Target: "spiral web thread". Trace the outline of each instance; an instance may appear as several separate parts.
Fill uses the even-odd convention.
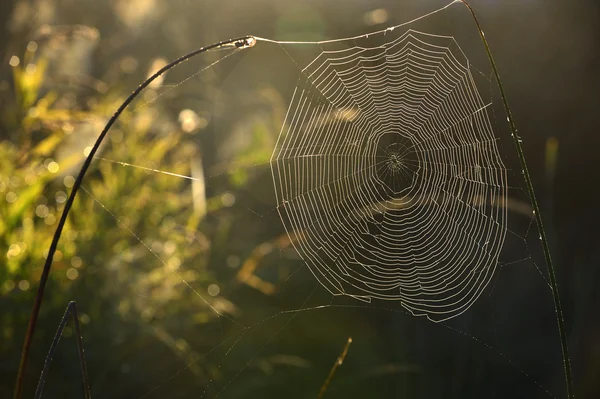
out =
[[[482,101],[465,55],[452,37],[432,35],[412,30],[399,34],[399,28],[377,33],[383,37],[375,47],[361,46],[356,39],[350,48],[325,50],[302,71],[271,159],[272,176],[281,220],[297,251],[319,282],[334,295],[348,295],[367,302],[373,299],[398,301],[414,315],[423,315],[434,321],[442,321],[456,316],[469,309],[489,283],[494,273],[507,231],[507,175],[488,115],[488,105]]]

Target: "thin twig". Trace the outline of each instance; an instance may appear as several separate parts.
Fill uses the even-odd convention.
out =
[[[242,37],[219,42],[198,49],[180,57],[163,67],[145,81],[122,103],[103,129],[84,162],[66,202],[51,243],[41,276],[24,343],[14,393],[14,399],[21,399],[22,393],[24,376],[33,336],[39,314],[46,285],[57,246],[69,212],[91,162],[109,130],[129,104],[136,98],[141,91],[157,78],[170,69],[191,58],[206,51],[222,47],[229,46],[239,49],[252,47],[256,42],[255,38],[251,36]]]
[[[62,318],[46,358],[43,369],[40,376],[35,394],[35,399],[40,399],[42,394],[45,383],[53,357],[69,317],[72,314],[75,327],[78,353],[82,375],[82,380],[85,399],[91,399],[91,394],[89,381],[83,345],[82,337],[76,305],[75,301],[70,301]]]
[[[497,82],[511,131],[512,138],[517,152],[526,186],[533,210],[536,221],[539,228],[540,238],[547,266],[554,304],[560,338],[561,347],[566,385],[567,398],[574,399],[574,391],[570,359],[568,352],[568,343],[565,328],[564,319],[556,277],[549,246],[539,207],[526,161],[520,138],[515,124],[499,74],[497,67],[492,55],[490,48],[480,24],[474,11],[470,5],[464,0],[455,0],[462,2],[468,9],[473,17],[493,70],[494,75]]]
[[[337,359],[331,369],[328,376],[325,381],[320,390],[318,397],[318,399],[322,399],[334,375],[338,368],[338,367],[342,365],[345,358],[349,349],[351,343],[353,338],[349,337],[342,352]]]

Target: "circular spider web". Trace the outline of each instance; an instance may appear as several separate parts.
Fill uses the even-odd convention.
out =
[[[369,301],[373,299],[396,300],[415,315],[424,315],[438,322],[459,315],[470,307],[485,288],[493,275],[506,233],[507,176],[488,115],[488,105],[482,101],[465,55],[452,37],[437,36],[409,30],[394,39],[389,29],[381,34],[384,43],[372,47],[360,46],[324,51],[302,71],[271,159],[273,181],[281,220],[297,251],[320,283],[334,295],[346,295]]]

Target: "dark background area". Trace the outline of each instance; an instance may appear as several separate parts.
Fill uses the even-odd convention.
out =
[[[28,373],[26,394],[31,395],[52,335],[67,302],[75,299],[93,320],[83,331],[94,397],[140,397],[157,385],[161,387],[147,397],[314,397],[349,335],[354,338],[345,363],[339,370],[326,397],[512,398],[565,397],[558,339],[550,292],[529,262],[526,269],[504,269],[494,284],[494,292],[465,316],[441,326],[392,310],[335,308],[286,315],[278,312],[330,303],[331,296],[317,289],[310,273],[300,272],[285,285],[285,292],[270,296],[235,281],[238,268],[260,251],[260,243],[275,239],[283,231],[271,206],[256,199],[267,186],[260,171],[252,187],[237,187],[236,196],[264,215],[259,224],[244,207],[210,213],[202,224],[212,250],[208,258],[190,258],[206,271],[196,282],[204,290],[209,283],[218,283],[225,299],[244,310],[240,321],[257,327],[238,341],[239,326],[186,308],[196,297],[175,297],[158,317],[132,316],[121,308],[141,301],[133,283],[148,257],[131,262],[123,274],[84,274],[70,285],[56,283],[48,297]],[[524,1],[472,0],[495,57],[524,146],[552,247],[565,317],[577,397],[592,398],[600,396],[600,266],[598,137],[600,48],[599,42],[600,6],[597,1],[528,0]],[[169,60],[205,44],[247,34],[276,39],[316,40],[358,35],[398,23],[445,5],[444,1],[219,1],[130,1],[10,0],[0,3],[1,102],[3,114],[15,104],[9,59],[23,50],[44,25],[83,25],[96,28],[100,36],[68,49],[80,56],[50,65],[63,73],[73,67],[111,88],[109,97],[128,93],[145,78],[151,62],[159,57]],[[205,173],[217,176],[223,160],[231,157],[224,142],[259,119],[270,138],[278,133],[277,119],[269,116],[288,107],[286,72],[271,72],[280,103],[259,102],[230,118],[224,109],[254,95],[262,99],[253,82],[244,82],[239,71],[253,64],[252,76],[264,77],[283,63],[255,60],[249,54],[240,61],[224,62],[215,75],[199,75],[205,91],[197,93],[195,82],[186,82],[155,103],[166,119],[177,120],[177,108],[215,110],[203,136],[189,140],[203,149]],[[31,290],[5,289],[0,297],[4,342],[0,347],[0,397],[10,395],[38,272],[32,269]],[[47,386],[48,397],[71,397],[81,392],[73,338],[63,340]],[[136,241],[114,242],[98,233],[97,240],[76,252],[88,264],[100,263],[95,249],[106,248],[117,255],[100,259],[104,268]],[[266,280],[280,262],[288,262],[292,271],[301,263],[285,250],[263,256]],[[446,23],[470,38],[469,46],[480,45],[471,21],[465,12]],[[168,76],[176,83],[188,78],[204,63],[186,64]],[[20,125],[3,119],[0,139],[17,141]],[[207,197],[218,197],[227,183],[216,179],[207,181]],[[93,211],[103,215],[95,228],[115,228],[116,223],[96,206]],[[388,15],[379,25],[369,21],[369,11],[384,9]],[[134,233],[143,239],[157,224],[138,225]],[[530,219],[516,219],[514,227],[522,235]],[[131,217],[126,208],[108,207],[120,218]],[[529,247],[533,260],[542,258],[538,246]],[[134,59],[135,67],[119,72],[125,61]],[[116,107],[110,102],[101,108],[107,115]],[[1,253],[7,252],[11,240],[2,240]],[[117,199],[138,194],[120,190]],[[336,299],[335,304],[352,306],[355,302]],[[550,143],[558,143],[555,160]],[[95,125],[88,133],[93,137],[99,131]],[[173,234],[173,241],[185,236],[181,232]],[[91,300],[97,286],[99,301]],[[191,247],[202,247],[198,238]],[[159,195],[168,189],[155,187]],[[216,135],[227,131],[227,139]],[[199,359],[195,353],[209,353]]]

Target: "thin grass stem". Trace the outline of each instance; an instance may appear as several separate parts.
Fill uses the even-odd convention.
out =
[[[345,345],[343,350],[333,365],[326,379],[319,392],[318,399],[322,399],[324,395],[327,390],[332,379],[337,370],[343,363],[348,352],[350,346],[353,338],[349,337]]]
[[[567,399],[574,399],[574,391],[570,359],[568,352],[568,344],[562,307],[553,263],[546,233],[543,225],[543,221],[526,161],[520,138],[508,103],[506,94],[500,78],[499,73],[490,48],[475,12],[466,0],[455,0],[461,2],[468,8],[475,22],[486,52],[493,70],[494,75],[498,85],[504,108],[505,109],[513,140],[522,170],[527,190],[533,210],[535,219],[539,229],[540,238],[547,266],[559,332],[566,386]]]
[[[44,363],[44,366],[39,379],[35,394],[35,399],[40,399],[42,395],[43,390],[52,360],[66,324],[70,315],[72,315],[75,328],[77,343],[77,347],[81,370],[82,376],[82,381],[85,399],[91,399],[91,393],[83,345],[83,340],[75,301],[70,301],[62,318]]]

